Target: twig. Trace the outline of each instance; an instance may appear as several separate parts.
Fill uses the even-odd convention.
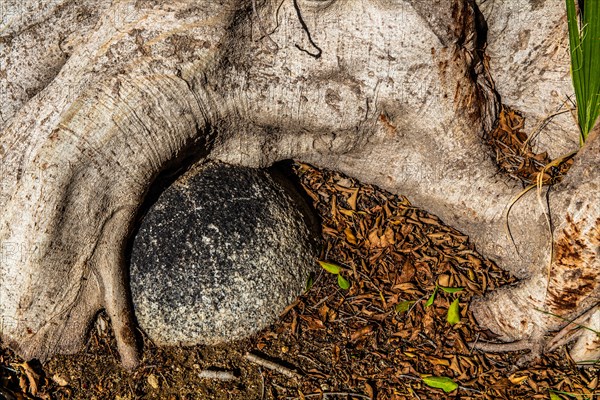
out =
[[[314,309],[318,308],[318,306],[322,304],[324,302],[328,300],[332,295],[328,295],[315,304],[316,305],[310,306],[310,307]]]
[[[261,376],[261,400],[264,400],[265,392],[265,382],[264,375],[262,371],[263,370],[259,368],[259,372]]]
[[[300,379],[302,377],[301,374],[296,371],[274,362],[260,357],[254,354],[247,353],[243,356],[247,360],[258,365],[274,371],[279,373],[290,378]]]
[[[475,344],[473,344],[473,348],[483,352],[490,353],[500,353],[510,351],[523,351],[527,350],[534,351],[532,347],[534,346],[533,341],[525,339],[523,340],[516,340],[518,341],[504,343],[484,342],[481,341]]]
[[[325,400],[329,396],[347,396],[345,397],[351,396],[359,398],[364,399],[372,400],[372,398],[366,395],[359,394],[355,393],[345,392],[324,392],[320,393],[315,393],[311,394],[303,395],[304,398],[309,398],[322,396]],[[286,397],[286,399],[290,400],[294,400],[301,399],[298,397]]]
[[[433,348],[437,350],[438,346],[436,345],[434,341],[429,338],[424,334],[421,332],[420,331],[418,335],[424,339],[424,341],[429,343]]]
[[[0,394],[1,398],[5,398],[8,400],[16,400],[16,397],[11,394],[13,392],[9,392],[1,388],[0,389]]]
[[[208,370],[203,370],[198,373],[198,377],[203,378],[224,381],[230,381],[239,379],[234,372],[230,371],[214,370],[206,369]]]
[[[313,358],[301,353],[300,352],[297,356],[300,358],[303,358],[309,361],[316,366],[321,365],[314,359]]]
[[[458,388],[462,390],[474,393],[481,394],[483,393],[479,390],[471,388],[466,387],[459,385]]]
[[[480,337],[480,333],[477,333],[475,340],[472,344],[471,343],[469,355],[471,355],[476,347]]]
[[[407,379],[411,380],[420,381],[423,379],[416,377],[410,375],[400,374],[401,375],[397,375],[394,377]]]

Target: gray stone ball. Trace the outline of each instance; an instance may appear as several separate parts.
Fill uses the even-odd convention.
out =
[[[247,337],[272,324],[280,314],[303,290],[309,274],[314,271],[316,255],[315,237],[297,196],[275,181],[267,172],[257,169],[237,167],[219,163],[209,163],[194,167],[165,190],[144,216],[133,242],[130,273],[131,288],[136,317],[141,328],[158,345],[216,344]]]

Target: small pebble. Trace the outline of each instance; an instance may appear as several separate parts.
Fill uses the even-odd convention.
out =
[[[56,374],[52,376],[52,380],[57,384],[62,387],[67,386],[69,382],[68,381],[66,378],[61,375],[57,374]]]
[[[148,374],[147,380],[148,384],[154,389],[158,389],[159,387],[159,383],[158,379],[154,374],[150,374],[149,376]]]

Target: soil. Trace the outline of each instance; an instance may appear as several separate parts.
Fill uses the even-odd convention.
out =
[[[34,361],[24,362],[5,348],[0,348],[0,399],[382,399],[591,399],[600,394],[598,384],[600,369],[591,365],[582,369],[571,362],[565,347],[520,367],[526,353],[491,354],[473,350],[471,342],[494,339],[476,325],[469,309],[470,298],[515,280],[476,252],[466,236],[444,224],[438,218],[412,206],[408,200],[333,172],[320,170],[304,164],[297,164],[295,170],[321,218],[323,249],[320,259],[340,268],[342,279],[324,269],[307,281],[307,291],[284,312],[277,323],[250,339],[216,347],[158,348],[145,337],[143,364],[131,373],[121,368],[109,321],[104,314],[100,314],[85,349],[76,355],[55,357],[43,365]],[[248,352],[266,362],[257,364],[244,357]],[[216,375],[227,380],[203,378],[202,374]],[[434,386],[445,386],[447,392]]]

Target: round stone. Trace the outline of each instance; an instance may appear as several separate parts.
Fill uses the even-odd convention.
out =
[[[274,322],[280,314],[303,290],[308,276],[315,266],[316,249],[313,233],[299,196],[291,192],[289,188],[276,182],[271,175],[263,170],[237,167],[219,163],[210,163],[194,167],[165,190],[147,212],[134,239],[131,260],[131,287],[136,316],[140,326],[155,343],[166,345],[214,344],[247,337]]]

